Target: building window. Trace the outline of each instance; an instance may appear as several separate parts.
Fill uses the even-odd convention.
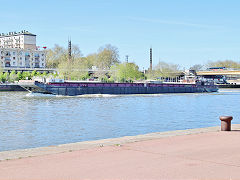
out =
[[[10,52],[8,50],[6,53],[6,56],[11,56]]]
[[[34,54],[35,57],[39,57],[39,54],[37,53]]]
[[[15,52],[13,52],[13,55],[15,55]]]
[[[13,61],[14,60],[17,58],[13,57]]]

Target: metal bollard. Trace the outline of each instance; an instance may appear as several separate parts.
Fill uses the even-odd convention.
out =
[[[231,131],[231,120],[234,118],[231,116],[220,116],[221,124],[221,131]]]

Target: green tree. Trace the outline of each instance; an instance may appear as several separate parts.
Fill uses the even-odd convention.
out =
[[[22,73],[22,79],[25,80],[27,80],[25,79],[29,80],[31,79],[31,75],[30,72],[26,71]]]
[[[46,77],[47,76],[47,72],[45,70],[42,74],[42,76]]]
[[[144,78],[143,73],[139,71],[139,67],[134,63],[121,63],[123,64],[119,64],[112,66],[110,71],[111,79],[113,79],[115,81],[125,82],[126,81],[131,82],[135,80],[142,79]]]
[[[6,73],[2,73],[2,82],[4,83],[8,81],[9,79],[9,73],[5,72]]]
[[[104,46],[100,48],[99,48],[97,56],[97,60],[96,64],[99,69],[108,69],[113,65],[118,64],[120,62],[119,59],[119,53],[117,48],[116,47],[109,44]]]
[[[111,45],[106,45],[100,48],[99,49],[97,53],[94,53],[89,55],[83,58],[80,50],[78,46],[74,45],[72,47],[72,54],[71,59],[68,59],[68,50],[58,45],[55,45],[55,47],[51,49],[48,50],[47,57],[47,67],[52,68],[50,67],[57,68],[57,69],[61,78],[70,79],[85,79],[89,77],[88,70],[88,69],[92,69],[93,66],[95,66],[97,70],[95,74],[95,76],[99,78],[99,79],[103,79],[107,77],[107,75],[106,77],[107,72],[111,66],[116,64],[119,63],[119,59],[118,50],[117,48]]]
[[[36,74],[36,76],[41,76],[41,73],[38,71]]]
[[[119,59],[118,49],[116,47],[109,44],[102,47],[100,47],[97,54],[92,54],[91,57],[91,61],[92,61],[94,66],[96,66],[96,71],[94,75],[100,79],[107,79],[107,75],[106,77],[107,72],[110,68],[110,67],[119,63],[120,62]]]
[[[14,82],[14,81],[18,80],[18,77],[15,71],[14,69],[13,72],[12,70],[9,76],[9,80],[10,82]]]
[[[82,58],[82,62],[83,60],[89,69],[90,69],[94,66],[97,66],[98,62],[97,57],[98,59],[98,57],[97,53],[92,53],[94,54],[90,54],[86,57]]]
[[[85,61],[82,61],[82,58],[75,58],[70,61],[61,62],[58,67],[58,71],[61,78],[68,79],[76,80],[80,80],[88,78],[88,67]]]
[[[0,72],[0,82],[4,83],[6,80],[4,77],[4,73],[2,72]]]
[[[18,80],[22,80],[23,78],[22,73],[20,72],[18,72],[17,75]]]
[[[31,77],[33,77],[37,75],[37,74],[36,70],[34,70],[33,72],[32,70]]]
[[[3,68],[0,64],[0,73],[3,73]]]
[[[71,79],[78,80],[84,80],[88,78],[89,78],[88,69],[88,67],[85,61],[84,62],[81,58],[79,59],[75,59],[73,63],[72,62],[73,66],[71,74]]]

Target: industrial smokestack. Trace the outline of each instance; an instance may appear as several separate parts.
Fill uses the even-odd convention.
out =
[[[69,39],[68,42],[68,61],[70,62],[72,58],[72,54],[71,43],[71,39]]]
[[[150,48],[150,66],[149,70],[152,71],[152,48]]]

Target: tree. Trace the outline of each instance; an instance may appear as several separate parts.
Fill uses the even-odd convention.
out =
[[[22,80],[23,78],[22,73],[19,71],[17,74],[17,78],[18,80]]]
[[[78,59],[82,58],[83,55],[82,54],[78,45],[72,45],[72,49],[71,56],[72,54],[72,59]]]
[[[56,44],[55,44],[54,48],[50,49],[47,50],[46,59],[46,67],[51,68],[57,68],[58,66],[62,61],[66,61],[67,59],[67,50],[60,46]]]
[[[61,78],[68,79],[79,80],[86,79],[88,76],[88,64],[86,63],[86,59],[78,57],[79,58],[74,58],[70,61],[64,61],[60,63],[58,67],[58,71],[60,75]]]
[[[203,70],[204,66],[200,64],[197,64],[193,65],[191,68],[190,66],[190,70],[193,70],[198,71]]]
[[[97,70],[94,75],[100,79],[106,79],[106,71],[108,71],[109,70],[111,66],[118,64],[120,62],[119,59],[118,49],[115,47],[109,44],[99,48],[98,53],[92,54],[88,57],[91,61],[93,64],[93,65],[97,67]]]
[[[37,74],[36,70],[34,70],[33,72],[32,70],[31,77],[33,77],[37,75]]]
[[[3,69],[1,65],[0,66],[0,73],[3,73]]]
[[[115,81],[125,82],[126,81],[130,82],[134,80],[143,79],[144,76],[143,76],[142,72],[139,71],[139,67],[134,63],[121,63],[123,64],[118,64],[111,67],[110,72],[111,78]]]
[[[47,76],[47,72],[45,70],[42,74],[43,77],[46,77]]]
[[[119,56],[118,52],[119,53],[117,48],[109,44],[103,47],[99,48],[97,56],[97,60],[96,64],[99,69],[108,69],[113,65],[117,64],[121,61],[119,61]]]
[[[81,59],[83,60],[81,61],[85,61],[85,63],[90,70],[93,66],[97,66],[98,62],[97,64],[98,59],[97,61],[98,55],[97,53],[92,53],[94,54],[90,54],[86,57]]]
[[[9,75],[7,72],[3,73],[4,72],[0,73],[0,82],[6,83],[4,82],[8,81]]]
[[[211,61],[207,63],[207,66],[208,68],[213,67],[219,67],[234,68],[240,68],[240,63],[232,60],[225,60],[223,61],[219,61],[211,62]]]
[[[61,77],[63,78],[70,79],[84,79],[88,77],[88,69],[90,69],[94,66],[98,67],[97,68],[96,74],[94,75],[100,79],[106,78],[106,71],[108,71],[112,65],[119,63],[119,59],[118,50],[117,48],[111,45],[106,45],[100,48],[99,47],[98,53],[94,53],[89,55],[86,57],[82,57],[81,51],[80,50],[78,46],[74,45],[72,47],[72,54],[71,59],[68,59],[68,51],[62,47],[58,46],[60,45],[54,45],[56,46],[52,49],[48,50],[47,57],[47,67],[52,68],[57,68]]]
[[[46,62],[47,60],[46,66],[49,68],[57,68],[59,64],[63,62],[68,61],[68,49],[67,49],[56,44],[55,44],[54,48],[47,50]],[[71,54],[72,60],[76,59],[80,59],[82,56],[82,54],[78,46],[76,45],[72,45],[72,50]]]
[[[9,81],[12,82],[16,81],[18,78],[16,73],[13,69],[13,72],[12,70],[9,76]]]
[[[36,76],[41,76],[41,73],[38,71],[36,74]]]
[[[163,62],[162,61],[160,62],[154,67],[152,71],[148,71],[146,74],[147,78],[150,79],[155,79],[159,77],[174,77],[178,76],[181,71],[180,70],[180,66],[178,64],[174,64]]]
[[[22,72],[22,79],[24,80],[28,79],[27,80],[31,79],[31,75],[30,72],[26,71],[24,72]]]

